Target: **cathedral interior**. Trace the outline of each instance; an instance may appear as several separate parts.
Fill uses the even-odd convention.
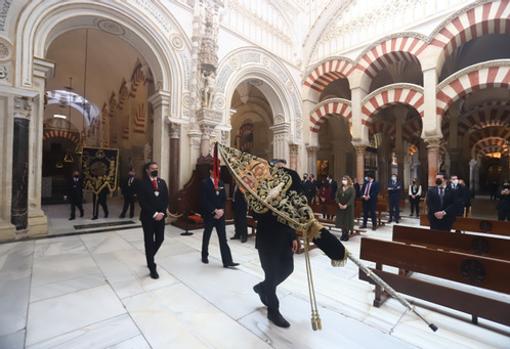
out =
[[[0,348],[329,348],[510,348],[510,221],[510,193],[504,193],[510,180],[510,0],[67,0],[0,0],[0,239]],[[319,248],[294,255],[294,272],[278,289],[282,311],[292,324],[288,330],[273,326],[252,287],[265,277],[255,245],[256,219],[248,214],[249,237],[246,243],[233,239],[233,198],[237,187],[235,177],[223,159],[219,171],[226,193],[225,217],[227,237],[233,257],[241,265],[233,271],[220,267],[219,239],[212,233],[209,265],[200,263],[203,224],[200,184],[213,163],[215,143],[234,148],[268,161],[277,159],[301,176],[314,176],[319,188],[331,178],[340,184],[345,175],[361,186],[370,176],[381,185],[377,203],[378,230],[364,230],[362,204],[357,197],[354,212],[355,233],[343,246],[385,280],[440,329],[434,333],[414,314],[360,272],[353,261],[334,269]],[[159,165],[158,175],[168,186],[165,240],[157,256],[160,279],[148,278],[139,203],[127,218],[123,183],[129,183],[128,172],[140,181],[146,174],[144,166],[152,161]],[[426,192],[435,188],[438,173],[463,180],[469,203],[446,236],[416,240],[400,235],[408,227],[410,236],[428,228]],[[317,219],[336,235],[334,214],[318,189],[308,201]],[[323,330],[315,331],[310,327],[309,261]],[[388,203],[393,175],[401,185],[400,222],[393,223]],[[77,215],[69,187],[76,172],[83,181],[83,207]],[[414,183],[422,192],[421,209],[412,214],[410,194]],[[370,246],[372,240],[386,244],[383,250]],[[103,199],[109,209],[99,209]]]

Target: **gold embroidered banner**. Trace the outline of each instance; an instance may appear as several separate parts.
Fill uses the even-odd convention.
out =
[[[84,179],[84,188],[97,194],[106,187],[112,192],[116,190],[118,173],[118,159],[119,153],[118,149],[112,148],[106,148],[84,147],[82,155],[82,168]]]

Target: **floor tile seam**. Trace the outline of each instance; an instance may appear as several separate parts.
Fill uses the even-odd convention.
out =
[[[52,300],[60,297],[67,296],[71,294],[84,291],[89,290],[96,288],[102,287],[107,285],[106,281],[103,278],[102,280],[104,283],[100,285],[97,285],[89,287],[82,288],[80,289],[67,292],[53,296],[48,297],[39,299],[33,301],[29,300],[29,304],[34,304],[39,303],[45,301]]]
[[[35,260],[34,261],[35,253],[35,242],[31,241],[32,247],[32,253],[31,257],[32,261],[30,276],[29,287],[27,298],[27,304],[25,322],[24,330],[25,328],[23,346],[25,349],[27,345],[28,329],[28,320],[30,309],[30,305],[31,305],[30,301],[32,289],[33,275],[33,271]]]
[[[102,322],[109,321],[113,319],[129,315],[126,313],[121,313],[123,314],[118,314],[108,318],[104,319],[103,319],[89,323],[86,324],[81,327],[67,331],[51,337],[46,338],[37,342],[30,344],[30,346],[33,346],[56,338],[61,337],[79,330],[83,329],[83,328],[92,326],[98,324]],[[134,338],[140,334],[137,335],[130,338]],[[26,348],[26,343],[25,346]]]
[[[107,276],[100,267],[95,257],[90,251],[87,245],[85,244],[84,244],[95,264],[102,274],[105,280],[105,282],[111,290],[122,306],[124,308],[125,312],[129,317],[141,335],[149,346],[151,349],[152,347],[150,343],[141,329],[138,324],[131,315],[125,304],[121,298],[119,296],[108,279]],[[83,242],[81,238],[79,239]]]

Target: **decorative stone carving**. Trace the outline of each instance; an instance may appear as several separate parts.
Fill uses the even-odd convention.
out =
[[[170,35],[170,43],[174,49],[179,50],[180,50],[184,49],[184,45],[185,46],[183,38],[177,33],[174,33]]]
[[[147,163],[152,160],[152,147],[148,141],[144,146],[144,163]]]
[[[6,65],[0,65],[0,80],[8,80],[8,69]]]
[[[101,20],[97,21],[97,26],[100,30],[115,36],[123,36],[126,32],[124,28],[119,24],[113,21],[106,19]]]
[[[7,17],[9,10],[9,9],[13,2],[13,0],[3,0],[0,4],[0,31],[5,31],[5,25],[8,17]]]
[[[32,107],[32,99],[27,97],[14,97],[14,117],[17,118],[29,118],[31,113]]]
[[[177,123],[170,123],[170,138],[173,139],[179,139],[181,134],[181,125]]]
[[[2,61],[9,60],[11,57],[11,45],[7,41],[0,38],[0,61]]]
[[[212,96],[213,96],[216,84],[215,76],[215,72],[213,71],[205,71],[205,69],[202,73],[202,84],[203,82],[202,91],[202,107],[205,108],[210,108],[212,104]]]

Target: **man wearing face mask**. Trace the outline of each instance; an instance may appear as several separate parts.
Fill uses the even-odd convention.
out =
[[[389,212],[389,219],[388,223],[390,223],[394,220],[398,225],[400,218],[400,205],[401,193],[402,189],[401,184],[397,179],[396,174],[393,174],[390,181],[388,185]]]
[[[360,228],[367,228],[367,222],[369,217],[371,217],[372,223],[372,230],[376,230],[377,228],[376,212],[377,198],[379,191],[379,184],[375,181],[373,173],[368,173],[365,178],[365,182],[361,190],[361,197],[363,205],[363,224]]]
[[[124,203],[122,211],[119,218],[125,218],[126,213],[129,206],[130,212],[129,218],[133,218],[134,214],[135,207],[134,207],[136,192],[135,187],[136,181],[135,177],[135,173],[133,169],[131,169],[128,174],[128,178],[122,182],[121,187],[121,191],[124,198]]]
[[[84,213],[83,207],[82,202],[83,204],[83,181],[80,175],[79,171],[74,171],[73,176],[70,183],[69,192],[69,198],[71,205],[71,214],[69,220],[74,220],[75,216],[76,206],[80,212],[80,217],[83,217]]]
[[[500,201],[499,202],[497,206],[498,218],[499,221],[510,221],[510,183],[506,180],[503,185],[503,187],[499,194]]]
[[[430,228],[436,230],[441,230],[450,231],[455,220],[459,205],[457,197],[453,191],[451,186],[448,186],[446,178],[444,174],[438,174],[436,177],[436,186],[430,187],[427,193],[426,201],[428,209],[428,217],[430,224]]]
[[[414,178],[412,183],[409,187],[408,191],[411,210],[410,216],[413,216],[413,213],[416,213],[416,217],[419,217],[420,209],[419,205],[421,196],[422,196],[422,186],[417,183],[417,179],[415,178]]]
[[[461,217],[464,215],[465,199],[466,198],[465,187],[464,187],[459,184],[459,180],[458,176],[454,175],[451,176],[450,185],[452,190],[456,198],[456,201],[459,203],[458,208],[456,215]]]
[[[144,234],[144,241],[147,264],[150,272],[150,277],[154,279],[158,279],[157,266],[154,260],[155,255],[162,244],[164,240],[165,219],[167,215],[168,203],[168,190],[166,182],[162,179],[158,177],[158,164],[155,162],[149,162],[144,167],[144,177],[142,181],[136,185],[137,194],[141,210],[140,218]]]

